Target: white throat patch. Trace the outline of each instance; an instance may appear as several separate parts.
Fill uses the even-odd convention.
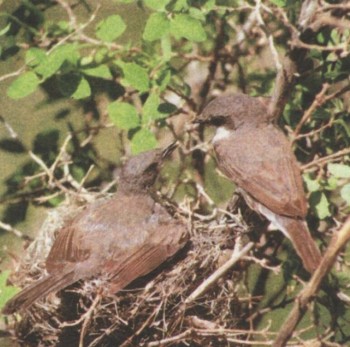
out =
[[[221,126],[217,128],[215,136],[213,138],[212,142],[215,143],[221,140],[228,138],[231,134],[231,132],[223,126]]]

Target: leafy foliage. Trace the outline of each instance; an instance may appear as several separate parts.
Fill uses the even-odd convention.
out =
[[[101,40],[107,42],[112,42],[120,36],[125,31],[126,27],[126,26],[122,18],[118,15],[112,15],[103,20],[99,23],[98,24],[96,28],[96,36]]]
[[[7,92],[8,96],[14,99],[19,99],[23,97],[25,97],[31,94],[36,90],[40,83],[39,79],[35,73],[31,71],[30,71],[23,74],[21,75],[12,83]]]

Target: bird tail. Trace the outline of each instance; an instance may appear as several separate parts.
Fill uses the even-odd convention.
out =
[[[322,257],[318,247],[315,242],[312,238],[307,225],[305,221],[288,217],[278,216],[278,223],[281,228],[281,231],[290,239],[293,244],[296,251],[302,260],[304,267],[309,273],[313,273],[320,263]]]
[[[30,307],[33,303],[39,299],[48,295],[49,293],[58,291],[77,281],[73,270],[64,274],[49,275],[41,279],[24,289],[7,302],[3,309],[2,308],[2,313],[6,315],[14,313],[21,309],[26,309]]]

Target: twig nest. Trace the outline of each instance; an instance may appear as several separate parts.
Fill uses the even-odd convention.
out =
[[[185,304],[186,298],[216,270],[224,261],[223,254],[232,254],[236,237],[246,230],[246,226],[238,223],[238,219],[229,221],[224,213],[216,215],[216,219],[209,220],[199,218],[189,212],[190,217],[185,216],[187,211],[175,206],[175,214],[191,223],[191,240],[185,248],[150,274],[137,280],[114,296],[107,296],[104,291],[107,279],[100,277],[78,282],[58,293],[54,293],[36,303],[13,322],[14,334],[22,346],[137,346],[180,345],[185,341],[190,341],[191,346],[227,346],[227,340],[221,329],[235,329],[240,319],[242,305],[247,305],[238,297],[248,295],[243,287],[236,286],[242,273],[231,270],[215,284],[190,304]],[[55,238],[61,227],[79,211],[84,208],[84,204],[79,206],[75,203],[70,202],[48,213],[35,241],[29,246],[23,260],[12,277],[13,283],[18,286],[25,286],[41,277],[45,274],[45,259]],[[99,199],[109,199],[108,195],[101,197],[93,197]]]

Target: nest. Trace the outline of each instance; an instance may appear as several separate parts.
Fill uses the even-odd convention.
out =
[[[13,333],[21,346],[213,346],[237,346],[240,342],[252,339],[252,333],[247,322],[247,313],[252,305],[252,299],[244,283],[244,269],[249,263],[241,252],[247,244],[243,246],[247,227],[239,216],[229,215],[224,211],[218,211],[211,217],[195,215],[183,207],[174,207],[176,216],[184,219],[189,226],[191,237],[186,247],[150,274],[137,280],[113,297],[105,295],[106,279],[98,278],[79,282],[36,303],[13,322]],[[45,275],[44,262],[57,232],[63,224],[81,208],[71,203],[50,212],[36,239],[27,250],[27,254],[10,280],[17,286],[25,286]],[[217,269],[222,269],[222,273],[215,279],[210,277]],[[235,267],[227,266],[228,261],[233,260]]]

